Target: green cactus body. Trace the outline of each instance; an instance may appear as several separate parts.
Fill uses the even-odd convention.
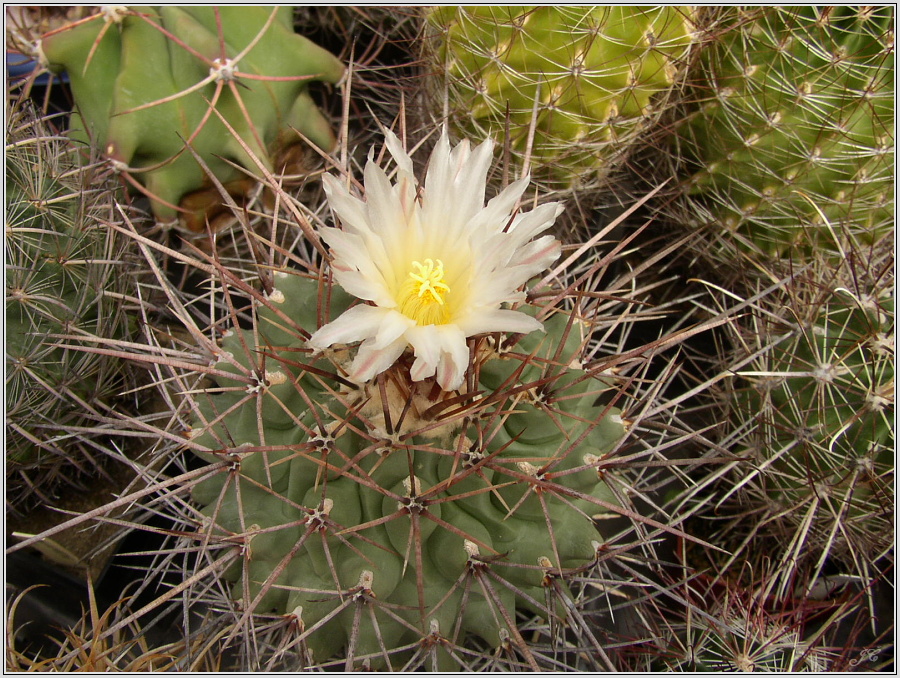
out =
[[[505,134],[507,111],[509,115],[509,141],[514,155],[522,164],[535,105],[537,118],[532,151],[533,177],[551,188],[566,189],[598,181],[625,158],[630,143],[655,119],[693,43],[692,7],[574,6],[447,6],[428,11],[428,24],[437,32],[432,41],[431,68],[439,73],[448,98],[450,122],[462,135],[477,138]],[[435,109],[443,109],[444,91],[435,95]]]
[[[83,337],[125,338],[130,325],[117,296],[127,291],[128,278],[122,274],[124,240],[104,224],[115,218],[113,188],[95,180],[96,166],[79,168],[61,138],[52,136],[22,110],[13,112],[6,150],[6,200],[6,456],[10,498],[50,487],[62,466],[92,466],[91,455],[79,455],[76,443],[55,441],[71,437],[71,427],[87,426],[92,420],[88,409],[98,407],[122,388],[122,367],[112,358],[56,345],[78,343]]]
[[[690,180],[690,219],[711,228],[716,239],[724,228],[730,246],[778,257],[796,248],[808,253],[822,247],[837,252],[833,239],[849,232],[861,242],[871,242],[893,229],[894,157],[894,124],[893,7],[825,7],[799,7],[729,8],[722,22],[715,25],[715,41],[704,50],[694,85],[700,107],[678,126],[676,153],[698,167]]]
[[[323,377],[348,358],[346,348],[311,359],[304,337],[320,325],[318,281],[282,271],[275,276],[275,290],[257,307],[255,329],[235,330],[222,340],[216,382],[199,399],[192,442],[210,450],[198,454],[207,461],[234,460],[233,471],[208,478],[192,492],[215,534],[242,535],[248,545],[242,563],[227,573],[235,583],[233,595],[247,603],[262,594],[254,609],[297,615],[308,629],[329,617],[325,625],[306,639],[315,658],[322,661],[354,644],[355,656],[369,655],[377,665],[382,641],[388,653],[437,629],[446,638],[474,634],[497,646],[507,624],[497,609],[527,608],[544,599],[542,580],[551,569],[581,568],[592,563],[601,538],[590,517],[619,504],[596,470],[598,459],[625,433],[617,410],[594,406],[599,392],[608,387],[573,364],[581,346],[577,324],[560,345],[568,315],[560,313],[545,321],[546,335],[533,332],[501,356],[484,342],[480,361],[480,390],[463,415],[450,415],[458,406],[441,402],[424,382],[410,382],[402,364],[387,372],[385,382],[347,391]],[[393,614],[376,607],[378,633],[364,614],[360,633],[353,634],[355,595],[371,595]],[[489,568],[523,595],[495,583],[496,600],[477,581],[482,568]],[[350,298],[337,287],[331,288],[331,317],[346,309]],[[518,388],[553,374],[546,387]],[[540,405],[554,391],[565,398]],[[436,405],[446,418],[427,412]]]
[[[836,533],[844,547],[831,550],[834,556],[848,561],[847,543],[855,556],[877,553],[891,533],[892,498],[888,499],[894,471],[894,350],[893,295],[887,293],[867,299],[852,294],[846,289],[836,289],[800,323],[786,325],[788,331],[773,333],[755,341],[770,342],[755,366],[763,369],[744,373],[753,386],[735,393],[739,420],[759,417],[755,462],[761,470],[767,502],[786,509],[784,516],[802,524],[815,516],[808,526],[816,552]]]
[[[210,180],[185,145],[186,140],[220,182],[232,188],[247,176],[234,166],[245,168],[252,175],[260,173],[253,156],[272,172],[276,154],[301,141],[301,134],[325,150],[335,143],[329,123],[313,103],[308,90],[311,79],[335,83],[344,75],[339,59],[292,31],[292,8],[252,7],[140,7],[105,21],[102,16],[49,34],[40,41],[43,60],[53,69],[68,72],[77,109],[72,121],[72,138],[94,143],[119,170],[129,172],[147,188],[156,218],[170,222],[178,213],[176,208],[186,195],[210,186]],[[216,73],[216,77],[200,88],[196,86]]]

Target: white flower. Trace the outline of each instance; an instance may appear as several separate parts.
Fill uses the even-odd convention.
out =
[[[324,186],[330,206],[344,228],[322,227],[319,232],[331,249],[334,279],[345,291],[369,303],[354,306],[313,334],[308,344],[317,351],[336,344],[362,342],[349,369],[349,378],[363,384],[390,367],[409,346],[415,355],[410,378],[417,381],[433,376],[444,391],[460,388],[470,359],[466,337],[493,332],[526,333],[543,328],[541,323],[527,314],[500,306],[526,298],[520,287],[559,258],[560,244],[551,235],[537,236],[550,227],[562,210],[560,203],[547,203],[525,213],[513,213],[530,180],[527,176],[513,183],[485,205],[485,184],[494,146],[489,139],[473,150],[465,140],[452,149],[444,132],[431,157],[422,191],[413,175],[412,162],[395,135],[387,131],[386,145],[398,168],[394,184],[370,156],[364,172],[365,202],[352,195],[336,177],[325,175]]]

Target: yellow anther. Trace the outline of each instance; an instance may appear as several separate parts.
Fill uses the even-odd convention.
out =
[[[412,261],[412,266],[417,272],[411,271],[409,274],[410,278],[420,284],[416,295],[421,298],[426,292],[430,294],[433,300],[442,305],[444,304],[443,295],[449,292],[449,287],[444,280],[444,268],[441,259],[435,260],[427,258],[424,264],[417,261]]]
[[[423,262],[413,261],[407,278],[400,288],[397,299],[400,312],[413,319],[420,325],[436,325],[445,324],[450,321],[450,311],[446,308],[445,297],[451,290],[444,278],[444,267],[441,259],[433,260],[429,258]]]

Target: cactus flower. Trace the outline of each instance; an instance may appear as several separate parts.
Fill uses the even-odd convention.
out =
[[[363,384],[389,368],[410,347],[415,357],[410,374],[415,382],[434,376],[442,389],[449,391],[461,387],[469,360],[468,337],[493,332],[529,333],[543,328],[535,318],[506,306],[525,300],[524,286],[528,280],[550,266],[560,255],[560,243],[551,235],[543,235],[563,209],[560,203],[547,203],[522,213],[517,206],[530,181],[528,175],[514,182],[485,204],[486,181],[494,146],[490,138],[472,150],[467,139],[451,148],[445,131],[431,156],[422,189],[413,175],[412,161],[395,135],[386,130],[386,146],[397,166],[393,184],[371,153],[364,172],[365,200],[356,197],[334,176],[323,177],[327,199],[343,228],[321,227],[320,234],[331,249],[334,279],[345,291],[365,302],[354,306],[314,333],[308,344],[318,351],[336,344],[361,343],[349,369],[349,378]]]

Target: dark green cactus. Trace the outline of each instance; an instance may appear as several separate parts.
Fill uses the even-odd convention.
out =
[[[894,455],[894,314],[893,281],[888,264],[893,264],[893,237],[886,237],[874,248],[850,253],[844,270],[835,271],[822,264],[824,253],[818,264],[786,281],[785,287],[757,300],[754,313],[735,325],[739,332],[729,369],[738,375],[731,396],[731,429],[742,432],[736,453],[752,461],[748,466],[740,465],[740,480],[723,495],[739,494],[742,515],[749,505],[766,514],[764,533],[784,542],[784,575],[787,579],[796,565],[813,557],[820,566],[826,556],[851,568],[865,582],[873,576],[872,564],[892,543]],[[858,258],[863,254],[871,259],[864,263]]]
[[[893,228],[894,204],[894,102],[893,7],[796,7],[728,8],[710,30],[711,38],[691,79],[698,109],[677,126],[675,154],[693,166],[687,219],[708,229],[719,259],[732,259],[735,249],[778,257],[796,251],[808,253],[825,248],[839,256],[836,242],[849,233],[860,242],[873,242]]]
[[[34,115],[21,107],[11,112],[6,149],[6,450],[9,499],[20,498],[37,491],[48,491],[65,467],[92,468],[95,462],[88,447],[82,450],[74,427],[87,427],[103,404],[123,388],[124,365],[113,358],[59,346],[93,338],[123,339],[130,331],[121,297],[128,292],[124,240],[108,225],[122,218],[115,212],[115,189],[109,182],[98,179],[98,165],[81,166],[62,138],[51,134]]]
[[[617,410],[595,403],[607,385],[585,374],[577,362],[581,346],[579,324],[562,312],[545,321],[546,335],[535,332],[499,353],[486,339],[480,341],[475,370],[478,391],[465,398],[434,390],[433,382],[409,382],[409,365],[401,361],[378,381],[357,389],[330,379],[347,350],[311,361],[305,338],[321,324],[320,282],[285,271],[275,276],[275,290],[255,310],[255,330],[235,330],[223,339],[214,382],[196,400],[196,424],[190,440],[211,450],[199,455],[209,461],[232,460],[232,472],[214,476],[195,488],[193,496],[208,517],[211,536],[241,539],[246,545],[245,556],[226,576],[234,582],[233,595],[254,610],[296,615],[308,629],[325,625],[305,640],[319,662],[345,650],[375,659],[435,630],[450,639],[474,633],[495,646],[516,629],[497,611],[532,607],[544,598],[542,583],[545,574],[590,566],[603,539],[591,517],[619,504],[595,468],[600,459],[625,433]],[[355,609],[347,604],[356,594],[380,600],[377,633],[367,618],[358,633],[352,632]],[[496,601],[477,583],[488,569],[511,586],[495,585]],[[348,297],[336,287],[331,289],[331,316],[346,309]]]
[[[77,109],[72,121],[74,139],[93,142],[118,171],[126,172],[146,187],[157,219],[169,222],[178,215],[178,207],[185,195],[212,186],[209,178],[186,145],[186,141],[213,175],[232,192],[246,190],[247,173],[261,175],[256,159],[270,172],[282,172],[276,157],[304,136],[324,150],[330,150],[335,140],[328,121],[317,108],[309,92],[310,81],[336,82],[343,76],[343,66],[336,57],[293,32],[291,7],[186,7],[164,6],[112,10],[47,34],[40,42],[41,58],[50,68],[68,72]]]
[[[765,476],[770,499],[784,506],[808,505],[810,501],[824,503],[817,532],[827,533],[836,513],[846,535],[879,533],[875,527],[886,519],[882,496],[893,470],[894,430],[893,373],[893,304],[891,299],[874,300],[868,309],[859,306],[853,298],[836,291],[816,318],[774,339],[765,359],[766,368],[755,380],[756,388],[746,391],[741,411],[763,417],[759,453],[761,462],[771,469]],[[800,521],[802,511],[794,517]]]
[[[821,601],[771,597],[771,571],[743,564],[736,567],[744,571],[736,577],[734,573],[710,573],[707,566],[701,574],[686,567],[687,580],[674,586],[674,590],[685,591],[684,610],[677,604],[663,613],[667,617],[655,621],[678,635],[657,634],[649,651],[651,661],[645,670],[663,673],[678,672],[768,672],[773,674],[788,672],[825,672],[838,670],[842,663],[832,650],[836,629],[820,629],[815,635],[808,632],[809,621],[821,613]],[[733,581],[745,579],[743,575],[752,576],[752,584],[745,587]]]

